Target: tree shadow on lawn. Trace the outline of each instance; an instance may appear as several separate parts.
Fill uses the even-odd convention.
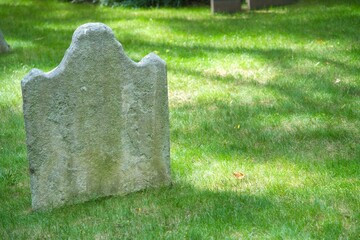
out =
[[[293,157],[306,156],[317,159],[334,158],[354,159],[359,153],[359,148],[353,145],[359,143],[358,131],[352,127],[358,125],[358,111],[352,100],[360,95],[360,87],[343,83],[337,86],[333,84],[336,76],[325,75],[314,69],[308,72],[296,71],[297,62],[286,60],[293,58],[318,62],[329,62],[330,66],[354,78],[358,75],[359,68],[339,61],[319,57],[310,52],[279,48],[267,49],[243,47],[216,47],[209,44],[202,45],[182,46],[167,42],[158,43],[142,40],[138,35],[127,33],[121,41],[132,52],[139,51],[148,52],[158,48],[162,53],[171,48],[169,55],[164,57],[182,59],[201,54],[210,58],[219,53],[223,56],[230,54],[246,54],[260,59],[282,72],[292,70],[291,76],[277,77],[276,81],[262,85],[253,81],[247,82],[241,81],[243,76],[210,76],[201,71],[188,67],[174,66],[168,61],[169,71],[174,74],[181,74],[211,81],[215,84],[223,83],[232,85],[233,89],[245,87],[257,88],[280,99],[272,103],[268,104],[259,99],[248,105],[234,99],[232,105],[225,99],[201,99],[188,103],[175,104],[172,110],[172,142],[191,148],[201,145],[201,149],[210,153],[236,153],[245,154],[250,157],[257,156],[263,159],[286,154]],[[73,5],[62,5],[57,9],[51,9],[54,4],[39,3],[39,5],[22,6],[2,5],[7,12],[1,13],[11,25],[1,26],[13,34],[14,39],[31,40],[34,44],[22,52],[25,64],[34,65],[39,68],[52,68],[59,64],[64,53],[70,42],[76,23],[94,19],[104,21],[116,21],[116,17],[104,14],[96,7]],[[285,14],[270,13],[280,17],[274,21],[269,23],[267,14],[259,13],[245,15],[249,18],[259,17],[258,21],[248,21],[241,16],[229,17],[223,16],[206,21],[202,19],[191,19],[172,17],[158,17],[154,20],[170,27],[175,33],[179,32],[204,37],[211,34],[221,36],[225,34],[246,36],[248,34],[255,37],[260,30],[262,36],[278,31],[285,34],[293,35],[297,39],[334,39],[357,43],[358,39],[352,34],[358,22],[355,15],[350,13],[339,20],[339,16],[344,12],[334,8],[335,14],[333,18],[330,13],[320,19],[313,17],[306,19],[305,26],[300,18],[289,20],[298,27],[292,28]],[[329,33],[326,29],[316,30],[317,23],[321,19],[337,33]],[[34,13],[35,18],[31,21],[24,19],[10,20],[17,14],[26,16]],[[34,57],[35,63],[30,56],[36,53],[37,48],[48,54],[42,58]],[[138,17],[128,10],[121,19],[129,18],[134,20]],[[244,21],[252,23],[239,28],[238,24]],[[54,44],[63,51],[51,52]],[[3,58],[6,67],[11,67],[11,63],[6,63],[4,59],[12,57],[8,55]],[[329,96],[325,99],[318,99],[317,94]],[[139,17],[146,17],[148,12],[140,12]],[[44,41],[35,41],[40,37],[46,37]],[[344,28],[337,27],[339,23],[344,24]],[[184,118],[190,117],[194,120],[190,122]],[[141,46],[141,49],[134,50],[135,46]],[[51,11],[61,13],[52,15]],[[14,55],[19,54],[15,48]],[[234,129],[240,124],[239,129]],[[65,35],[68,40],[64,40]]]
[[[271,105],[259,99],[247,104],[236,100],[231,103],[226,98],[203,99],[199,98],[189,103],[176,103],[171,110],[171,139],[173,143],[188,150],[193,157],[199,157],[203,154],[221,159],[229,155],[235,162],[237,157],[254,158],[259,161],[268,161],[281,157],[290,160],[343,160],[358,161],[360,141],[357,128],[359,112],[349,107],[342,110],[341,99],[350,103],[352,98],[359,97],[359,87],[343,85],[337,89],[325,75],[314,72],[307,74],[306,78],[319,81],[306,81],[310,86],[310,92],[304,92],[304,72],[292,73],[292,83],[296,86],[272,83],[261,85],[253,81],[243,82],[233,77],[209,76],[190,68],[172,68],[170,61],[168,70],[200,78],[206,78],[214,84],[231,84],[234,88],[249,87],[259,88],[281,99]],[[256,193],[238,191],[213,191],[197,188],[189,184],[179,183],[169,190],[154,190],[131,194],[126,197],[115,197],[62,208],[46,213],[27,213],[30,203],[30,195],[27,184],[29,179],[21,179],[21,185],[5,186],[2,196],[4,204],[2,210],[15,212],[17,214],[1,213],[2,228],[9,234],[23,231],[23,235],[48,233],[56,238],[59,234],[65,236],[72,231],[79,234],[83,231],[99,231],[117,236],[132,237],[142,234],[188,237],[229,235],[235,238],[254,232],[264,236],[268,232],[275,232],[281,236],[280,228],[297,233],[301,228],[306,238],[318,227],[335,237],[346,231],[341,223],[325,220],[327,208],[307,198],[306,189],[288,189],[294,195],[305,196],[291,199]],[[60,26],[66,16],[68,27],[55,30],[49,27],[26,30],[35,26],[26,19],[11,22],[7,17],[7,26],[2,26],[14,39],[34,42],[22,53],[26,64],[42,68],[52,68],[60,62],[65,50],[69,46],[73,32],[80,22],[94,19],[105,22],[117,20],[88,9],[87,17],[77,16],[76,11],[57,18],[45,14],[47,9],[31,6],[6,7],[10,14],[36,15],[38,27],[45,21]],[[215,19],[211,22],[160,17],[154,20],[170,26],[174,32],[188,33],[197,36],[205,37],[209,34],[220,36],[224,34],[269,34],[275,31],[306,40],[325,39],[355,42],[359,41],[351,33],[358,20],[353,15],[342,18],[346,28],[338,28],[338,18],[326,17],[320,21],[328,21],[329,27],[316,32],[316,19],[308,20],[303,27],[301,19],[292,20],[298,27],[292,28],[285,18],[276,23],[267,22],[267,18],[251,25],[239,26],[240,19]],[[145,53],[158,48],[162,53],[168,48],[179,57],[189,57],[198,53],[206,55],[216,54],[246,53],[271,62],[291,56],[293,52],[287,49],[263,50],[259,48],[219,48],[205,45],[186,47],[165,43],[153,43],[139,40],[142,36],[127,34],[121,42],[126,46],[131,42],[130,53],[140,46]],[[16,169],[16,175],[28,175],[23,131],[12,132],[22,127],[22,112],[12,113],[10,109],[4,109],[1,118],[3,124],[1,138],[2,156],[7,155],[6,166]],[[359,71],[358,67],[317,57],[305,52],[295,53],[302,58],[322,62],[328,61],[338,69],[354,77]],[[54,53],[52,62],[48,62],[48,56],[37,62],[27,56],[40,47],[50,50],[55,43],[64,51]],[[319,101],[315,97],[322,81],[329,85],[324,93],[331,96],[332,102]],[[286,61],[276,61],[281,70],[292,68],[292,64]],[[224,26],[231,26],[230,30],[223,32]],[[309,36],[304,29],[310,29],[313,34]],[[279,77],[279,81],[286,82],[287,78]],[[34,40],[45,36],[46,41]],[[197,27],[188,29],[189,24]],[[335,30],[329,34],[328,29]],[[16,166],[11,165],[19,160]]]
[[[189,99],[181,100],[172,99],[170,90],[172,142],[178,143],[182,146],[192,149],[194,154],[199,154],[201,148],[207,155],[231,153],[250,158],[255,156],[260,159],[273,159],[277,157],[289,157],[289,159],[318,160],[342,159],[357,160],[360,155],[359,119],[360,112],[356,106],[360,91],[360,87],[354,83],[334,83],[338,75],[356,79],[360,71],[358,67],[339,61],[319,57],[305,51],[295,51],[280,48],[267,50],[241,48],[238,52],[258,56],[268,65],[278,70],[279,74],[266,83],[259,83],[257,79],[248,79],[240,75],[210,75],[201,70],[184,67],[168,68],[173,75],[188,76],[210,82],[203,87],[217,93],[212,98],[203,93]],[[324,70],[314,67],[299,68],[299,63],[306,60],[331,65],[323,66]],[[225,52],[231,49],[205,48],[207,52]],[[251,102],[244,101],[242,97],[250,95],[255,92]],[[234,97],[229,97],[222,93],[225,88]],[[290,55],[295,55],[295,61],[291,59]],[[261,96],[256,96],[259,91]]]
[[[100,234],[109,237],[146,239],[171,238],[222,238],[226,236],[232,238],[251,236],[257,236],[261,238],[267,236],[308,236],[319,237],[323,234],[330,236],[338,236],[349,233],[340,222],[327,220],[325,216],[338,213],[334,210],[329,211],[323,208],[321,204],[309,198],[305,189],[287,189],[288,196],[283,198],[271,195],[241,192],[241,182],[236,182],[239,192],[227,191],[212,191],[204,189],[198,189],[186,184],[177,184],[170,188],[160,189],[152,189],[119,197],[102,198],[76,205],[67,206],[47,212],[29,212],[25,209],[20,208],[15,210],[16,214],[9,216],[7,221],[12,222],[4,229],[8,236],[17,237],[30,235],[36,238],[49,237],[67,237],[71,236],[82,237],[94,237]]]
[[[215,156],[226,156],[231,155],[246,158],[255,158],[259,160],[268,161],[273,159],[286,157],[290,160],[300,159],[304,161],[313,160],[356,160],[360,153],[359,146],[360,140],[356,129],[352,129],[356,123],[345,125],[341,116],[335,116],[331,118],[323,113],[293,110],[288,110],[276,107],[270,107],[259,105],[246,106],[234,104],[230,105],[220,100],[182,106],[173,108],[171,114],[171,141],[186,149],[195,158],[202,155]]]
[[[339,2],[338,7],[329,9],[325,12],[323,8],[315,8],[307,12],[298,12],[296,4],[289,8],[289,12],[283,13],[274,11],[269,13],[265,12],[252,12],[236,15],[232,17],[222,16],[209,18],[189,19],[181,17],[172,17],[170,18],[161,16],[154,18],[154,21],[161,23],[169,27],[175,33],[182,33],[190,36],[207,38],[229,36],[260,38],[277,34],[290,37],[294,42],[303,41],[309,42],[317,40],[323,41],[330,40],[340,40],[354,43],[359,41],[356,26],[360,26],[360,21],[357,15],[347,11],[348,6]]]
[[[352,155],[348,142],[359,142],[358,137],[354,136],[357,132],[346,125],[330,126],[329,118],[340,124],[344,119],[357,124],[358,112],[351,104],[351,98],[357,98],[360,94],[359,87],[343,83],[338,86],[332,84],[336,76],[323,75],[315,70],[309,73],[296,71],[295,62],[288,61],[291,57],[316,62],[329,62],[332,67],[353,77],[358,76],[359,68],[339,61],[318,57],[310,52],[303,51],[297,52],[284,48],[267,49],[242,47],[215,47],[210,44],[206,45],[181,46],[168,43],[156,43],[143,40],[135,34],[127,33],[120,42],[131,43],[129,52],[134,52],[134,46],[141,46],[141,51],[148,52],[158,48],[162,53],[171,48],[170,58],[187,58],[199,54],[212,58],[212,54],[220,53],[223,57],[229,54],[248,54],[272,65],[280,71],[295,69],[290,81],[285,77],[276,78],[282,83],[269,83],[264,86],[251,82],[246,84],[232,76],[205,76],[203,72],[187,67],[173,66],[168,62],[170,72],[207,79],[215,84],[221,83],[232,84],[234,88],[240,88],[246,85],[256,88],[263,88],[269,93],[281,98],[276,105],[267,105],[258,101],[250,105],[237,104],[236,101],[230,106],[226,100],[218,99],[197,101],[177,106],[171,110],[186,116],[194,115],[195,126],[190,127],[193,122],[187,122],[187,126],[177,127],[177,122],[184,121],[173,114],[172,142],[185,142],[193,136],[203,136],[198,140],[205,142],[212,138],[208,148],[217,151],[243,151],[260,155],[266,155],[286,146],[285,153],[290,153],[303,148],[298,154],[305,154],[308,150],[305,146],[322,143],[318,148],[319,156],[325,154],[326,148],[320,147],[324,144],[330,144],[331,152],[339,151],[345,153],[345,158],[351,158],[359,152],[358,148]],[[7,11],[1,13],[9,24],[3,27],[12,34],[14,39],[28,40],[35,43],[21,53],[27,64],[35,65],[39,68],[53,68],[59,63],[70,41],[76,23],[94,19],[104,21],[116,21],[116,17],[102,14],[99,8],[93,6],[61,5],[56,9],[51,9],[55,4],[40,3],[27,6],[1,5]],[[276,32],[291,35],[298,39],[334,39],[357,43],[358,38],[352,33],[359,22],[355,15],[350,13],[339,19],[344,10],[335,8],[330,11],[337,13],[306,18],[305,24],[301,18],[290,18],[284,14],[270,13],[276,16],[276,21],[268,21],[268,14],[258,13],[245,15],[249,18],[257,17],[259,21],[251,21],[242,16],[228,17],[223,16],[206,21],[202,19],[189,19],[177,17],[154,17],[155,21],[170,27],[176,33],[180,32],[202,37],[210,35],[224,36],[224,34],[257,36],[259,30],[263,36]],[[299,118],[300,127],[295,125],[294,129],[286,129],[289,125],[281,127],[275,125],[283,123],[286,118]],[[34,62],[30,56],[40,47],[48,54],[42,58],[34,57],[39,62]],[[27,16],[33,14],[34,18],[31,22],[25,19],[10,20],[17,14]],[[330,33],[325,29],[316,30],[319,20],[335,31]],[[329,95],[330,101],[323,101],[316,98],[317,94]],[[137,19],[136,15],[128,11],[121,18]],[[56,45],[65,50],[55,53],[50,50]],[[148,13],[140,11],[139,17],[145,17]],[[243,22],[248,22],[241,29],[238,25]],[[240,130],[233,130],[240,122],[241,126]],[[317,127],[311,129],[312,120]],[[340,112],[342,116],[331,116]],[[35,39],[45,37],[45,41]],[[192,109],[198,109],[197,113],[193,113]],[[344,104],[351,105],[343,109]],[[310,128],[306,131],[305,124]],[[339,29],[339,24],[345,25]],[[4,62],[6,66],[11,67],[10,65]],[[32,31],[26,30],[32,27]],[[16,48],[14,54],[18,54]],[[316,121],[322,121],[320,125]],[[295,11],[295,7],[290,10]],[[64,40],[65,35],[68,40]]]
[[[72,36],[76,28],[83,23],[91,21],[90,19],[97,17],[97,12],[91,12],[91,8],[89,5],[86,9],[70,4],[65,9],[63,6],[52,3],[47,3],[47,1],[41,1],[29,5],[13,4],[0,4],[0,15],[2,19],[0,23],[0,28],[6,33],[5,37],[15,44],[12,44],[12,52],[6,56],[0,56],[1,65],[9,69],[20,64],[48,70],[52,69],[59,64],[66,50],[70,45]],[[83,18],[78,18],[80,14]],[[27,18],[31,16],[31,21]]]
[[[25,145],[25,137],[24,124],[22,112],[18,110],[11,107],[2,106],[0,105],[0,171],[9,170],[22,171],[14,175],[20,176],[24,175],[23,169],[27,170],[27,164],[24,169],[24,164],[26,162]]]
[[[229,36],[245,37],[250,36],[256,38],[271,36],[275,33],[285,36],[291,36],[295,42],[301,40],[309,42],[317,40],[339,40],[355,43],[359,41],[356,30],[356,26],[360,26],[359,18],[354,14],[344,15],[343,3],[339,2],[339,8],[333,8],[326,14],[318,16],[311,13],[306,17],[296,12],[296,6],[291,7],[289,13],[283,13],[271,12],[273,19],[269,22],[269,16],[263,12],[249,13],[227,17],[228,16],[212,17],[206,15],[197,19],[188,19],[185,15],[180,17],[166,13],[167,10],[160,10],[157,17],[152,16],[142,9],[139,13],[134,13],[129,10],[120,9],[118,13],[106,14],[101,8],[92,5],[60,4],[39,2],[31,5],[17,5],[1,4],[1,8],[6,11],[0,13],[4,16],[1,26],[2,30],[12,38],[24,41],[28,41],[50,48],[56,45],[67,47],[70,42],[73,31],[82,24],[87,22],[100,21],[114,25],[123,21],[130,21],[138,19],[146,19],[154,25],[162,25],[170,28],[173,35],[168,37],[175,37],[179,34],[185,34],[192,37],[201,37],[205,38]],[[137,39],[147,38],[138,33],[136,35],[126,37],[125,41],[119,40],[124,43]],[[27,17],[14,19],[14,16],[32,16],[32,20],[28,21]],[[113,30],[121,35],[121,24]],[[293,11],[297,13],[291,19],[288,15]],[[148,23],[138,23],[140,28]],[[172,46],[159,46],[163,49]],[[66,35],[69,41],[63,41]],[[147,19],[151,17],[151,21]]]
[[[200,238],[221,237],[228,236],[234,238],[245,236],[257,236],[261,238],[268,235],[283,237],[289,236],[318,237],[354,234],[344,226],[347,217],[341,217],[336,220],[326,219],[328,215],[342,215],[335,209],[324,208],[324,204],[315,197],[312,192],[303,187],[286,188],[285,195],[274,188],[269,188],[264,192],[258,191],[254,188],[248,189],[245,182],[234,179],[230,181],[232,191],[211,190],[199,188],[177,179],[171,188],[151,189],[121,197],[102,198],[84,203],[64,207],[47,212],[31,212],[30,207],[30,194],[28,183],[27,161],[24,155],[25,149],[23,131],[20,131],[23,122],[21,112],[17,112],[10,109],[3,109],[1,120],[8,131],[2,131],[1,146],[13,155],[9,155],[7,160],[3,157],[6,152],[0,152],[1,159],[7,163],[15,172],[16,178],[12,183],[10,178],[1,178],[1,191],[0,230],[4,237],[17,238],[32,236],[32,238],[47,238],[76,236],[89,237],[95,237],[102,234],[109,237],[132,238]],[[193,139],[199,137],[204,139],[200,142],[211,146],[215,144],[214,150],[208,154],[217,154],[215,149],[223,147],[221,137],[217,136],[215,132],[217,125],[212,126],[212,121],[219,121],[223,124],[251,115],[252,107],[230,106],[226,103],[217,102],[218,111],[211,111],[212,116],[206,118],[200,113],[209,106],[205,103],[196,109],[204,120],[204,129],[198,129],[194,132],[187,132],[175,137],[177,143],[185,142],[189,145],[187,138]],[[262,156],[274,146],[273,139],[263,138],[256,133],[255,141],[264,139],[265,150],[257,150],[252,147],[247,148],[249,156],[256,155],[256,150]],[[224,136],[236,142],[239,136],[241,142],[242,137],[230,129],[231,133]],[[237,145],[224,146],[223,150],[233,152],[239,150]],[[194,108],[190,105],[177,110],[193,113]],[[248,138],[252,138],[251,129]],[[19,156],[17,161],[14,155]],[[334,190],[334,194],[340,194]],[[350,175],[346,178],[354,177]],[[12,132],[16,129],[17,133]]]

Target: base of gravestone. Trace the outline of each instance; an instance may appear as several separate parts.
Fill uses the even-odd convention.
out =
[[[279,6],[288,5],[296,2],[298,0],[270,0],[266,1],[262,0],[247,0],[248,5],[248,9],[251,10],[266,8],[273,6]]]
[[[211,0],[211,9],[212,13],[235,13],[241,11],[241,0]]]

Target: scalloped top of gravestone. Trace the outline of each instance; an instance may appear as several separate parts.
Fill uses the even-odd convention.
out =
[[[11,50],[11,49],[10,45],[6,42],[4,37],[0,29],[0,54],[3,53],[10,52]]]
[[[152,53],[143,58],[138,64],[126,57],[121,44],[117,41],[110,27],[100,23],[90,23],[80,26],[74,33],[71,44],[59,66],[47,74],[35,68],[22,80],[23,108],[24,112],[28,157],[30,165],[31,192],[33,209],[43,209],[56,207],[71,203],[80,202],[99,197],[114,195],[121,195],[151,187],[156,187],[170,184],[169,124],[166,68],[165,62],[156,55]]]

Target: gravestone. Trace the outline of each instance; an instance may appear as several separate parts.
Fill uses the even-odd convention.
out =
[[[3,53],[10,52],[11,49],[9,44],[6,42],[2,33],[0,29],[0,54]]]
[[[211,0],[211,9],[212,13],[235,13],[241,11],[241,0]]]
[[[296,2],[298,0],[247,0],[248,2],[248,8],[251,10],[265,8],[272,6],[279,6],[291,4]]]
[[[30,170],[32,205],[33,209],[42,209],[51,208],[104,196],[121,195],[151,187],[170,185],[169,123],[166,66],[165,62],[155,54],[151,53],[142,59],[138,64],[126,57],[121,44],[117,41],[110,27],[100,23],[91,23],[80,26],[74,33],[71,44],[59,66],[47,73],[34,68],[22,81],[23,107],[27,140],[27,147]]]

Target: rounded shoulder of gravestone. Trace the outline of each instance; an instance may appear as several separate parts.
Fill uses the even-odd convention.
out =
[[[3,53],[10,52],[11,50],[11,49],[10,45],[6,42],[4,37],[0,29],[0,54]]]
[[[80,70],[79,64],[87,64],[84,62],[80,62],[74,59],[91,59],[89,60],[98,62],[102,52],[106,52],[107,49],[111,54],[105,56],[114,56],[121,58],[122,64],[127,64],[142,68],[152,68],[156,71],[166,68],[166,62],[153,52],[147,55],[139,62],[134,62],[126,55],[120,42],[116,38],[111,28],[102,23],[87,23],[78,27],[75,31],[72,37],[72,41],[61,62],[56,68],[49,72],[45,73],[37,69],[33,69],[23,80],[22,84],[25,85],[32,79],[41,76],[47,78],[51,78],[56,75],[61,73],[62,71],[70,66]],[[85,58],[78,58],[75,56],[88,56]]]

